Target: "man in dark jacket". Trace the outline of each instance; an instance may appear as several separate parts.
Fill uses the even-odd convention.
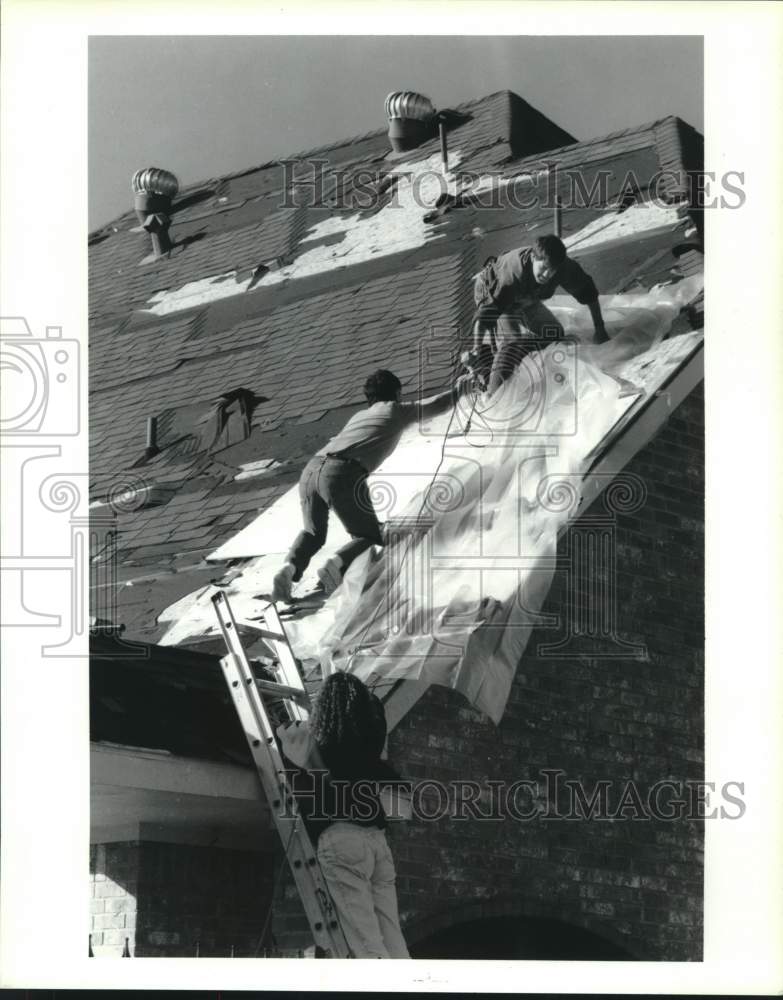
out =
[[[543,304],[560,286],[590,310],[595,332],[595,343],[602,343],[608,339],[594,282],[576,261],[569,257],[562,241],[553,234],[539,237],[534,245],[510,251],[487,264],[476,280],[474,293],[477,309],[474,318],[472,350],[462,355],[463,362],[474,370],[484,368],[483,375],[488,377],[488,391],[490,395],[514,372],[526,354],[544,348],[550,343],[564,338],[563,327]]]

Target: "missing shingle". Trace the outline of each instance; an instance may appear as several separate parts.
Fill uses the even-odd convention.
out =
[[[251,291],[263,278],[270,271],[270,267],[264,264],[260,264],[251,269],[249,283],[245,291]],[[239,273],[237,273],[237,280],[239,280]]]
[[[282,463],[275,459],[269,458],[246,463],[240,465],[240,470],[234,477],[234,481],[241,481],[256,478],[277,469],[281,467]]]
[[[217,188],[213,187],[202,188],[184,196],[174,203],[170,211],[171,215],[181,212],[188,208],[201,203],[215,197]]]

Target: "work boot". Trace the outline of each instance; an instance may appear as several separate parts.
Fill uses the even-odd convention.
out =
[[[282,602],[287,603],[291,603],[291,592],[295,567],[290,563],[286,561],[273,578],[273,586],[271,596],[271,600],[275,603]]]
[[[318,578],[326,594],[330,595],[339,587],[342,582],[342,573],[343,567],[342,560],[337,556],[333,556],[324,563],[317,571]]]

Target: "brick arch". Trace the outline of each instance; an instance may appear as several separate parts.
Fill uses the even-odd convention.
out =
[[[445,911],[428,915],[403,924],[403,930],[408,947],[412,947],[439,931],[455,928],[465,923],[500,917],[551,920],[586,931],[628,953],[630,960],[655,960],[654,956],[643,947],[616,931],[608,921],[582,913],[574,908],[564,907],[563,903],[528,900],[521,900],[516,897],[497,897],[490,900],[475,900],[462,906],[452,907]]]

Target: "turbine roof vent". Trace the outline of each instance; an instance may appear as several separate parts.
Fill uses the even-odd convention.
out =
[[[175,175],[167,170],[155,167],[147,167],[136,171],[132,178],[132,189],[134,194],[155,194],[174,199],[179,190],[179,184]]]
[[[409,91],[391,92],[385,100],[385,110],[389,125],[388,135],[394,152],[401,153],[415,148],[434,136],[437,132],[437,117],[436,110],[429,98],[419,93]]]
[[[396,118],[405,118],[426,121],[435,115],[435,109],[429,98],[416,92],[393,92],[388,95],[385,102],[385,109],[387,117],[390,121]]]
[[[150,233],[155,258],[159,258],[170,252],[173,245],[168,234],[171,223],[170,217],[172,200],[179,190],[178,180],[172,172],[155,167],[147,167],[136,171],[130,183],[134,194],[134,210],[143,229]]]

